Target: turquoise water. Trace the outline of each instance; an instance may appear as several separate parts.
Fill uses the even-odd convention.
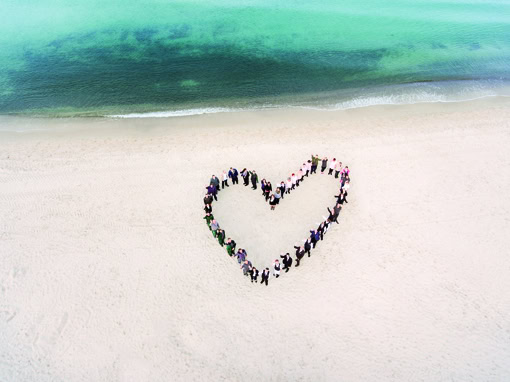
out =
[[[290,105],[354,105],[358,103],[455,99],[461,92],[466,98],[504,93],[510,80],[510,1],[478,0],[355,0],[277,1],[255,0],[240,1],[88,0],[1,0],[0,5],[0,113],[33,113],[45,115],[101,115],[171,111],[192,109],[217,110],[221,108]]]

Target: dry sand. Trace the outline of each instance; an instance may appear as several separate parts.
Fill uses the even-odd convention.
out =
[[[508,100],[496,99],[468,103],[377,107],[338,112],[299,110],[246,112],[181,118],[117,120],[100,119],[58,120],[7,118],[0,119],[0,381],[297,381],[510,381],[510,153],[510,109]],[[338,157],[352,169],[353,183],[348,204],[324,242],[302,266],[265,285],[252,285],[211,236],[202,218],[202,196],[210,175],[231,166],[252,168],[275,183],[297,168],[312,153]],[[214,211],[223,226],[258,263],[269,262],[284,248],[292,249],[333,202],[334,181],[318,174],[272,213],[259,194],[240,186],[223,191]]]

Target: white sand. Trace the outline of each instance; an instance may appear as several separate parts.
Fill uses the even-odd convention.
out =
[[[377,107],[339,112],[294,110],[238,113],[166,119],[108,120],[30,120],[7,118],[0,119],[0,381],[215,381],[294,380],[311,381],[510,381],[510,122],[509,101],[496,100],[458,104]],[[211,236],[202,218],[202,196],[210,175],[232,166],[253,168],[276,183],[313,153],[338,157],[352,169],[353,187],[339,222],[304,265],[265,286],[251,284]],[[256,191],[232,189],[214,208],[227,232],[237,232],[236,241],[260,262],[305,237],[307,231],[323,214],[333,184],[323,178],[307,183],[272,213]]]

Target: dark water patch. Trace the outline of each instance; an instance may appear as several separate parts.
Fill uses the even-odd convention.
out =
[[[134,33],[135,39],[139,42],[143,43],[151,41],[154,35],[158,34],[158,30],[154,28],[142,28],[144,29],[135,30]]]
[[[192,31],[192,29],[191,25],[187,24],[176,24],[178,25],[173,25],[168,27],[168,35],[167,35],[170,40],[175,40],[185,38],[190,36]]]

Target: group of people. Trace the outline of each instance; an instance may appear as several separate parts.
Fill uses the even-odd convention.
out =
[[[307,239],[303,240],[304,244],[294,246],[295,251],[295,267],[299,266],[306,253],[310,258],[311,252],[324,237],[333,223],[337,223],[340,212],[344,203],[348,203],[347,198],[350,185],[350,169],[334,158],[328,163],[328,157],[321,158],[317,155],[312,155],[310,160],[306,161],[297,172],[288,177],[286,182],[282,181],[273,188],[272,183],[263,178],[260,183],[263,196],[273,210],[285,196],[297,187],[311,174],[316,174],[320,163],[321,174],[325,174],[332,175],[339,180],[340,185],[338,195],[335,195],[336,203],[332,208],[327,208],[329,214],[314,230],[310,230],[310,235]],[[225,232],[214,217],[212,211],[213,200],[217,200],[217,196],[220,191],[231,185],[227,182],[231,181],[233,185],[239,184],[239,176],[243,177],[243,184],[248,187],[251,181],[253,191],[258,188],[259,181],[257,173],[253,170],[249,171],[245,168],[240,172],[236,169],[231,167],[228,172],[223,170],[221,180],[212,174],[204,199],[205,220],[214,237],[222,247],[225,247],[229,256],[236,258],[244,275],[250,277],[252,283],[257,283],[260,275],[260,283],[267,285],[272,274],[277,279],[282,271],[289,272],[294,261],[289,253],[280,254],[281,262],[277,258],[272,265],[272,271],[267,267],[260,272],[247,258],[246,250],[242,248],[236,250],[237,244],[232,238],[226,236]]]

